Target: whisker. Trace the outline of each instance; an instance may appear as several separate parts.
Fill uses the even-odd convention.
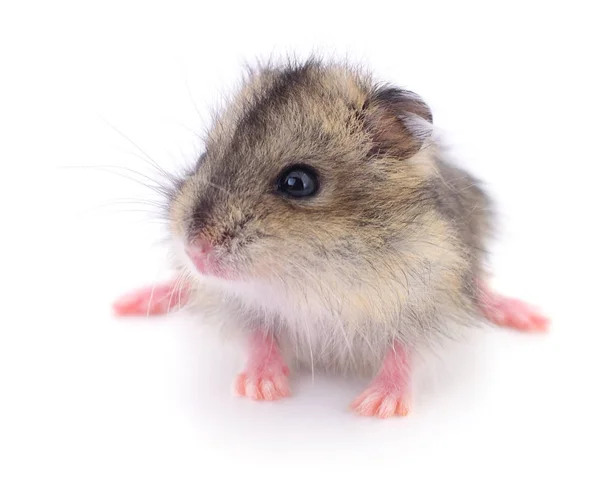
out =
[[[148,301],[146,313],[146,317],[147,319],[150,315],[150,308],[153,300],[156,287],[158,283],[156,280],[153,283],[151,293]]]
[[[168,198],[171,191],[171,187],[167,186],[144,174],[134,170],[120,166],[103,165],[95,166],[86,166],[83,165],[79,166],[62,166],[61,169],[96,169],[100,171],[107,172],[132,181],[166,198]],[[120,169],[142,177],[147,180],[152,182],[154,184],[149,184],[128,175],[117,171],[114,169]]]
[[[203,177],[198,178],[203,183],[196,183],[196,189],[198,190],[201,185],[205,184],[214,188],[230,196],[233,196],[233,193],[223,187],[218,185]]]
[[[169,177],[173,176],[164,169],[147,153],[137,144],[130,138],[104,118],[102,117],[100,118],[111,128],[132,145],[140,152],[141,152],[148,161],[152,165],[160,172],[161,172],[164,177]]]
[[[169,300],[167,308],[167,314],[170,313],[173,300],[173,298],[175,295],[175,291],[179,289],[180,291],[183,281],[183,273],[180,272],[175,279],[169,295]]]
[[[190,99],[198,116],[201,121],[205,120],[204,119],[201,114],[196,102],[195,101],[188,83],[187,79],[184,78],[184,83]]]

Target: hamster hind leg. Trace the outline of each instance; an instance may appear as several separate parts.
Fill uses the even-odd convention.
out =
[[[515,298],[504,296],[492,290],[486,286],[481,287],[479,305],[484,317],[492,323],[501,326],[517,329],[521,331],[540,332],[547,331],[550,325],[550,320],[535,307],[521,300]]]
[[[367,416],[376,416],[382,418],[387,418],[395,415],[404,416],[408,414],[409,410],[410,372],[409,358],[408,354],[399,344],[395,344],[385,357],[381,368],[378,374],[366,390],[352,402],[351,408],[360,415]]]
[[[168,282],[153,285],[133,291],[118,298],[113,304],[113,309],[116,315],[121,317],[128,316],[143,315],[147,316],[164,314],[176,309],[180,308],[188,303],[191,295],[189,286],[184,281],[178,280],[173,280]]]
[[[290,395],[288,380],[289,369],[285,363],[275,339],[267,333],[261,332],[254,332],[249,339],[249,346],[248,357],[245,370],[238,375],[234,383],[234,393],[238,396],[245,396],[255,400],[276,400]]]

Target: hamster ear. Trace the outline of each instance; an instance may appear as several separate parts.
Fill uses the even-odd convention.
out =
[[[416,153],[422,146],[431,133],[433,117],[429,107],[418,95],[409,91],[393,87],[376,87],[370,94],[363,108],[363,112],[366,128],[373,140],[373,147],[371,151],[372,155],[386,154],[393,155],[403,159],[410,157]]]

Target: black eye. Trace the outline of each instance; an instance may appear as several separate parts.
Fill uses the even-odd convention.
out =
[[[279,192],[294,198],[308,197],[314,195],[318,190],[318,183],[316,171],[304,166],[294,166],[283,171],[278,181],[277,187]]]

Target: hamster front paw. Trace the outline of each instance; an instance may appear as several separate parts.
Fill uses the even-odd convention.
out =
[[[113,304],[113,310],[117,316],[152,315],[164,314],[181,307],[187,304],[190,298],[190,291],[188,285],[184,282],[175,280],[170,282],[150,286],[133,291],[117,299]]]
[[[263,333],[255,333],[250,340],[250,346],[247,366],[245,370],[237,376],[234,385],[234,391],[237,396],[245,396],[255,400],[275,400],[290,396],[288,377],[290,373],[273,338]]]
[[[351,408],[361,416],[376,416],[382,418],[386,418],[394,416],[406,416],[409,411],[409,392],[410,383],[408,357],[406,353],[399,344],[395,344],[385,357],[383,365],[377,376],[368,388],[351,404]]]

